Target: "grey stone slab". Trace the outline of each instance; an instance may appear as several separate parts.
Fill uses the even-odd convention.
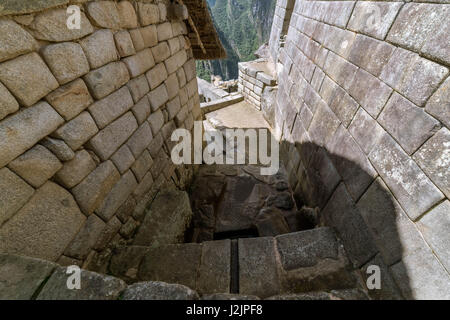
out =
[[[356,114],[349,127],[349,131],[360,147],[364,152],[368,155],[373,148],[378,142],[384,134],[386,134],[385,130],[361,107]]]
[[[216,241],[208,241],[202,243],[202,256],[197,283],[197,291],[200,293],[221,293],[230,291],[230,284],[231,244],[230,240],[220,240]]]
[[[73,150],[77,150],[82,146],[98,132],[98,128],[94,120],[91,116],[89,112],[85,111],[59,128],[51,135],[62,140]]]
[[[57,181],[67,188],[72,188],[80,182],[91,172],[96,168],[96,164],[89,153],[85,150],[79,150],[75,155],[73,159],[64,163],[62,169],[57,172],[56,177]]]
[[[97,69],[92,70],[86,75],[83,78],[86,84],[90,90],[95,99],[100,99],[105,97],[125,84],[130,80],[130,76],[127,69],[126,65],[122,62],[112,62]]]
[[[426,111],[437,119],[441,121],[446,127],[450,129],[450,78],[447,79],[439,88],[430,98],[427,103],[425,107]]]
[[[145,282],[141,282],[128,286],[124,291],[121,297],[122,300],[196,300],[199,298],[197,293],[191,289],[185,286],[177,284],[172,284],[156,281],[149,281]]]
[[[0,62],[8,60],[14,58],[19,55],[27,53],[31,51],[36,48],[37,44],[33,37],[24,29],[12,20],[8,19],[2,19],[0,23],[0,42],[2,43],[2,47],[0,50]],[[4,6],[2,11],[6,9]]]

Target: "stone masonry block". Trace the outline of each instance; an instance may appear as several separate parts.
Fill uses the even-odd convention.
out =
[[[167,72],[164,63],[158,63],[158,64],[146,73],[146,77],[150,86],[152,90],[158,86],[164,81],[167,79]]]
[[[19,55],[27,53],[31,51],[37,47],[37,44],[33,37],[19,25],[13,21],[8,19],[2,19],[0,22],[0,43],[2,43],[0,50],[0,62],[14,58]]]
[[[349,131],[350,133],[365,153],[368,154],[378,142],[385,133],[385,130],[361,107],[356,114],[349,127]]]
[[[308,131],[312,141],[318,145],[324,145],[328,140],[334,133],[338,127],[340,123],[339,119],[335,115],[328,106],[324,103],[320,103],[314,115],[312,120]]]
[[[132,111],[137,120],[138,124],[140,125],[147,119],[150,114],[151,110],[149,101],[147,96],[145,96],[133,106]]]
[[[382,113],[379,116],[378,121],[400,144],[407,153],[411,154],[440,128],[440,123],[425,112],[423,108],[419,108],[397,93],[394,93],[388,102]]]
[[[179,68],[183,66],[187,59],[187,55],[185,50],[180,50],[182,51],[179,51],[169,58],[165,60],[164,64],[165,63],[167,71],[170,74],[174,72]]]
[[[61,162],[48,150],[45,147],[38,144],[8,164],[8,167],[34,187],[37,188],[43,184],[57,172],[62,166]]]
[[[155,25],[151,25],[140,29],[141,34],[144,42],[144,46],[147,47],[152,47],[157,45],[158,43],[157,32],[156,27]]]
[[[101,250],[105,248],[119,231],[122,226],[122,224],[118,218],[116,217],[112,217],[107,223],[106,225],[93,248],[96,250]]]
[[[144,122],[133,134],[130,138],[127,143],[127,145],[133,154],[136,159],[137,159],[142,152],[147,148],[149,144],[152,139],[152,132],[150,126],[148,122]]]
[[[231,247],[230,249],[231,241],[227,239],[227,240],[212,241],[202,242],[202,258],[199,269],[199,275],[197,281],[197,290],[200,292],[217,293],[230,292],[230,280]]]
[[[98,129],[95,122],[91,116],[88,112],[84,111],[79,115],[75,118],[65,124],[53,133],[54,136],[63,140],[74,150],[78,149],[86,142],[98,132]]]
[[[51,138],[52,137],[47,136],[42,141],[41,139],[40,144],[44,146],[54,154],[58,157],[59,160],[64,161],[68,161],[74,158],[75,154],[73,151],[63,140]]]
[[[128,88],[129,89],[134,102],[136,103],[149,92],[150,88],[147,80],[145,75],[142,75],[138,77],[130,80],[127,84]]]
[[[52,132],[61,125],[64,121],[54,109],[50,105],[45,102],[41,102],[29,108],[24,109],[0,122],[0,167],[2,167],[30,148],[40,140]]]
[[[0,121],[4,118],[9,114],[16,112],[19,108],[19,104],[13,96],[9,91],[4,85],[0,83]]]
[[[6,167],[1,169],[0,170],[0,185],[2,192],[0,195],[0,225],[6,221],[24,205],[30,198],[34,194],[34,189],[19,177]]]
[[[65,84],[89,72],[89,65],[87,60],[80,45],[76,43],[68,42],[60,43],[49,45],[40,50],[43,56],[45,61],[60,84]]]
[[[112,1],[98,1],[96,2],[90,2],[86,4],[86,7],[88,15],[96,26],[107,29],[120,29],[121,25],[121,21],[117,7],[116,2]]]
[[[130,78],[126,65],[122,62],[112,62],[102,67],[94,70],[93,70],[83,77],[88,87],[93,95],[95,99],[100,99],[106,96],[114,91],[118,89],[122,86],[127,83]]]
[[[166,107],[167,113],[168,111],[169,120],[172,120],[177,114],[180,111],[181,107],[180,101],[178,96],[175,97],[175,98],[168,102],[167,101]]]
[[[117,150],[111,158],[111,159],[121,174],[122,174],[131,167],[135,160],[130,150],[126,144],[123,145]]]
[[[32,105],[50,92],[58,87],[58,83],[44,62],[36,52],[20,56],[12,60],[7,61],[0,64],[0,80],[10,91],[17,99],[22,104],[27,107]]]
[[[162,62],[166,60],[169,56],[170,58],[170,50],[168,45],[167,42],[160,42],[159,44],[151,48],[156,63]]]
[[[448,73],[448,69],[445,67],[421,57],[417,54],[397,47],[380,75],[380,79],[395,89],[417,105],[422,106],[431,95]]]
[[[20,209],[0,230],[0,250],[3,252],[14,253],[54,261],[60,257],[66,247],[76,234],[86,219],[79,209],[71,194],[61,187],[49,181],[39,188],[27,204]]]
[[[121,23],[121,27],[125,29],[135,28],[138,27],[138,22],[136,12],[132,4],[128,1],[120,1],[117,5],[118,10]]]
[[[443,198],[445,196],[434,185],[417,165],[395,142],[390,136],[384,135],[378,144],[373,149],[369,155],[369,159],[378,172],[410,218],[415,220],[423,213]]]
[[[126,57],[132,55],[136,53],[131,37],[128,31],[124,30],[122,30],[114,34],[114,38],[117,49],[120,56],[121,57]]]
[[[144,150],[140,156],[131,167],[131,169],[133,172],[138,181],[140,182],[144,179],[146,174],[149,170],[153,163],[153,161],[149,154],[147,150]]]
[[[131,112],[128,112],[122,116],[118,119],[113,122],[103,129],[95,136],[89,141],[89,147],[103,160],[108,159],[131,135],[137,128],[138,126],[135,118]]]
[[[153,90],[148,94],[148,96],[152,110],[152,112],[156,111],[159,108],[166,103],[169,99],[168,93],[165,84],[161,84],[160,86]]]
[[[72,189],[72,193],[74,196],[83,213],[89,216],[97,208],[101,205],[106,196],[120,178],[120,174],[119,173],[111,161],[107,161],[102,163],[84,179],[82,182]]]
[[[63,168],[57,172],[56,176],[56,180],[66,188],[72,188],[80,182],[91,172],[96,168],[96,164],[89,153],[84,149],[77,152],[72,160],[65,162]]]
[[[157,25],[157,27],[158,41],[162,41],[167,40],[173,37],[172,25],[168,22],[167,22]]]
[[[436,118],[440,120],[448,128],[450,128],[450,76],[429,99],[426,105],[425,110]]]
[[[109,30],[105,29],[101,29],[89,36],[80,41],[80,45],[81,45],[85,53],[90,65],[92,69],[98,68],[110,62],[117,60],[117,56],[113,33]]]
[[[127,67],[132,78],[136,77],[142,74],[154,66],[155,62],[151,50],[148,48],[138,52],[136,55],[123,59]]]
[[[447,198],[450,198],[450,131],[445,127],[441,129],[432,137],[422,145],[418,151],[414,154],[413,158],[432,181],[445,194]]]
[[[356,72],[357,68],[356,66],[346,61],[346,60],[331,52],[328,53],[327,59],[325,63],[324,69],[329,76],[341,86],[345,89],[347,89],[351,83]]]
[[[62,117],[67,121],[72,119],[84,110],[94,102],[83,80],[78,78],[77,80],[60,87],[49,94],[46,97],[47,102],[51,104]]]
[[[102,129],[126,112],[133,106],[133,100],[131,96],[130,92],[127,86],[123,86],[122,88],[100,100],[91,105],[88,109],[90,113],[94,119],[99,128]]]
[[[144,42],[140,29],[131,29],[133,30],[129,30],[130,35],[135,49],[137,52],[140,51],[145,48]]]
[[[158,23],[160,20],[160,14],[158,6],[156,4],[146,3],[138,3],[137,6],[137,10],[139,18],[141,25],[145,26]]]

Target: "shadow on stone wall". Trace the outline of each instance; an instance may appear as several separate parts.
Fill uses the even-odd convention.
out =
[[[411,253],[402,244],[407,242],[418,243],[422,239],[412,239],[420,235],[380,178],[375,179],[357,164],[343,157],[331,153],[324,148],[313,143],[293,144],[287,141],[282,141],[280,148],[280,156],[287,169],[291,186],[295,193],[297,206],[305,205],[320,208],[319,225],[332,227],[337,231],[354,266],[360,268],[362,276],[367,279],[372,273],[368,274],[366,269],[371,265],[376,265],[380,267],[381,289],[369,290],[371,297],[375,299],[414,299],[406,266],[401,261],[403,256]],[[358,181],[368,181],[367,187],[358,199],[353,199],[339,172],[344,172],[346,177],[350,176]],[[299,151],[300,158],[291,156],[295,148]],[[431,284],[429,290],[438,290]]]

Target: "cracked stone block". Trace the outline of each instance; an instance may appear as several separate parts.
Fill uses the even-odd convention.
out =
[[[144,46],[147,47],[153,47],[157,45],[158,43],[156,26],[155,25],[151,25],[140,29],[141,34],[144,41]]]
[[[124,29],[137,28],[138,26],[137,14],[132,4],[128,1],[119,1],[121,2],[117,3],[117,7],[121,23],[121,27]]]
[[[61,170],[57,171],[56,177],[57,181],[67,188],[72,188],[80,182],[91,172],[96,168],[96,164],[90,155],[86,150],[81,150],[76,152],[73,159],[65,162]]]
[[[32,34],[36,39],[54,42],[70,41],[81,38],[93,32],[94,30],[91,24],[82,11],[80,17],[80,29],[71,29],[67,28],[67,20],[68,16],[66,10],[62,8],[60,9],[54,9],[43,12],[36,15],[35,16],[31,24],[28,26]]]
[[[145,281],[147,282],[142,282],[131,285],[126,289],[124,291],[122,295],[122,300],[198,300],[199,298],[198,293],[185,286],[178,284],[172,284],[156,281]]]
[[[89,215],[102,204],[103,201],[115,184],[120,179],[120,175],[111,161],[106,161],[101,164],[93,171],[80,183],[72,189],[72,193],[84,214]]]
[[[70,244],[65,250],[64,254],[71,257],[82,260],[86,258],[89,253],[91,249],[96,243],[99,237],[106,226],[104,222],[98,217],[94,214],[91,214],[87,219],[84,225]]]
[[[146,73],[146,77],[150,86],[152,90],[158,86],[167,79],[167,72],[165,67],[163,63],[158,63],[158,64]]]
[[[19,177],[7,168],[2,168],[0,171],[0,185],[2,192],[0,195],[0,225],[6,221],[18,211],[30,198],[34,194],[34,189]]]
[[[418,151],[414,154],[413,158],[422,169],[433,182],[445,194],[447,198],[450,198],[450,131],[445,127],[441,129],[432,137],[422,145]]]
[[[147,48],[138,52],[136,55],[124,58],[123,61],[125,63],[132,78],[136,77],[142,74],[154,66],[155,64],[151,49]]]
[[[96,31],[96,32],[80,41],[80,44],[84,51],[92,69],[98,68],[110,62],[118,60],[117,59],[116,49],[113,34],[110,30],[102,30],[104,29]]]
[[[77,43],[66,42],[62,43],[59,43],[46,46],[40,51],[45,61],[56,78],[61,85],[69,82],[89,72],[89,65],[86,57],[83,52],[82,47]]]
[[[418,107],[397,93],[394,93],[389,100],[386,106],[378,118],[378,122],[396,139],[406,152],[410,155],[416,151],[420,146],[440,128],[440,122],[427,114],[424,109]]]
[[[58,267],[42,289],[37,298],[37,300],[117,300],[120,294],[127,286],[125,282],[119,279],[109,276],[85,270],[81,270],[81,289],[78,290],[68,289],[67,285],[67,281],[70,274],[66,274],[67,267]]]
[[[107,159],[130,137],[133,132],[137,129],[138,125],[135,118],[131,112],[127,112],[122,116],[118,119],[113,122],[103,129],[89,141],[89,147],[103,160]]]
[[[450,129],[450,78],[447,79],[439,88],[430,98],[425,106],[425,110],[439,120]]]
[[[373,149],[369,155],[369,159],[396,198],[405,210],[408,216],[414,221],[423,213],[443,198],[444,196],[429,179],[417,165],[400,147],[390,136],[385,135]]]
[[[99,99],[103,98],[118,89],[125,84],[130,80],[130,76],[127,69],[126,65],[122,62],[112,62],[97,69],[93,70],[83,77],[84,80],[91,91],[95,99]]]
[[[159,9],[157,4],[143,3],[138,3],[137,6],[137,10],[139,18],[141,25],[145,26],[158,23],[160,20],[160,14]]]
[[[157,110],[169,100],[168,92],[165,84],[161,84],[160,86],[153,90],[147,95],[151,106],[152,112],[154,112]]]
[[[120,57],[126,57],[132,55],[136,53],[131,37],[128,31],[124,30],[122,30],[114,34],[114,38],[118,52],[119,52]]]
[[[24,109],[0,122],[0,167],[4,166],[30,148],[43,138],[48,135],[64,122],[63,118],[48,104],[43,101],[29,108]],[[13,136],[11,132],[15,133]]]
[[[128,88],[129,89],[132,96],[134,102],[136,103],[150,91],[149,85],[145,75],[142,75],[138,77],[130,80],[127,84]]]
[[[56,156],[44,147],[40,145],[37,145],[32,148],[8,164],[8,167],[34,187],[38,188],[54,175],[58,170],[62,168],[62,165]]]
[[[106,221],[110,219],[115,213],[119,208],[127,199],[132,192],[137,186],[137,182],[132,172],[128,170],[120,179],[105,198],[101,206],[96,211],[98,215]]]
[[[133,106],[133,100],[129,90],[127,86],[123,86],[123,87],[102,99],[92,104],[88,109],[90,113],[94,119],[99,128],[102,129],[126,112]]]
[[[57,265],[48,261],[15,255],[0,253],[0,300],[31,300],[34,294],[53,271]]]
[[[118,9],[116,3],[113,1],[99,1],[95,2],[90,2],[86,5],[87,13],[93,23],[97,26],[102,28],[111,29],[120,29],[121,25],[121,21]]]
[[[2,45],[0,49],[0,62],[8,60],[20,55],[33,51],[37,46],[37,44],[33,37],[19,25],[13,21],[8,19],[2,19],[0,22],[0,42]]]
[[[446,200],[434,208],[418,221],[417,226],[425,239],[430,245],[436,255],[447,270],[450,268],[450,254],[448,250],[448,244],[450,240],[450,235],[448,231],[450,227],[450,202]]]
[[[38,189],[30,200],[9,220],[4,224],[0,230],[0,251],[10,253],[19,253],[22,255],[39,258],[52,261],[56,261],[81,227],[86,218],[80,211],[77,204],[70,193],[53,182],[48,181],[42,187]]]
[[[78,149],[99,131],[97,127],[94,120],[88,112],[85,111],[70,121],[65,124],[53,133],[54,136],[63,140],[74,150]]]
[[[93,103],[93,100],[86,86],[86,85],[82,79],[77,79],[72,82],[60,87],[49,94],[46,97],[47,102],[52,105],[59,114],[67,121],[72,119],[79,114],[89,106]]]
[[[111,158],[111,159],[121,174],[122,174],[131,167],[131,165],[135,162],[135,158],[126,144],[125,144],[117,150]]]
[[[0,83],[0,121],[8,115],[15,112],[19,109],[19,105],[15,98],[13,96],[4,85]]]
[[[47,66],[37,53],[33,52],[2,63],[0,65],[0,80],[18,100],[20,104],[28,107],[34,104],[43,97],[59,86],[55,78],[51,73]]]
[[[448,73],[447,68],[429,60],[422,58],[417,54],[401,48],[396,48],[380,75],[381,80],[395,89],[417,105],[422,106],[436,89],[440,83]]]

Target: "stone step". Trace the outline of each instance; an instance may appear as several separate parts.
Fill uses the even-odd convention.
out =
[[[239,93],[235,93],[237,94],[231,94],[225,97],[215,100],[208,102],[201,103],[200,105],[203,117],[207,113],[211,112],[224,108],[231,105],[235,104],[244,100],[244,96]]]

